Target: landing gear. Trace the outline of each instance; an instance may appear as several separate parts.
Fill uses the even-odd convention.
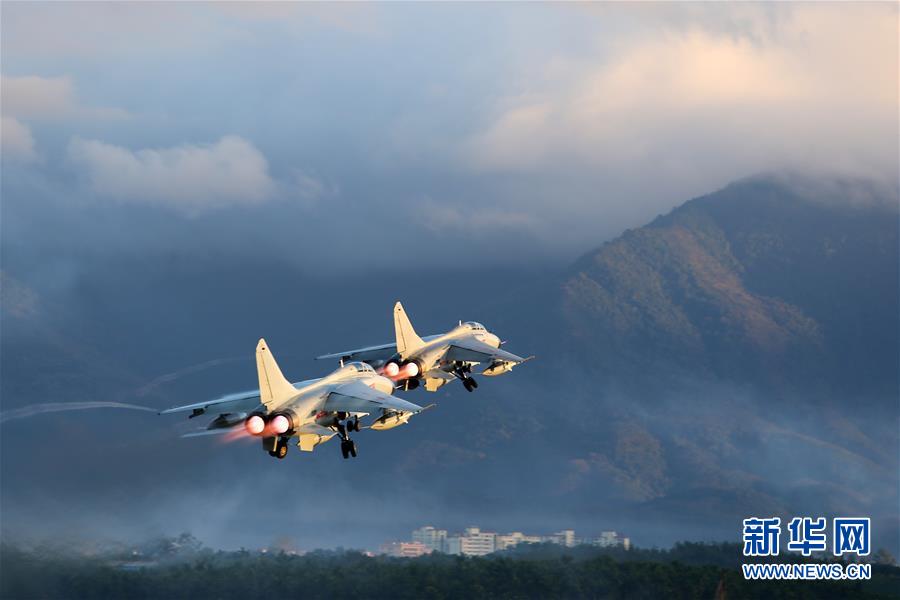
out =
[[[478,386],[477,382],[471,376],[471,366],[463,363],[457,363],[457,366],[453,372],[463,383],[466,390],[470,392],[474,391]]]
[[[269,451],[270,456],[275,457],[279,459],[284,459],[288,452],[288,448],[287,441],[283,439],[279,439],[276,446],[274,450]]]
[[[354,420],[347,420],[345,425],[339,421],[336,424],[341,440],[340,446],[342,455],[344,459],[357,456],[357,448],[355,443],[349,437],[348,432],[353,431],[359,431],[359,420],[357,416]]]
[[[351,456],[355,458],[357,455],[357,448],[355,442],[349,439],[341,440],[341,452],[344,459],[351,457]]]

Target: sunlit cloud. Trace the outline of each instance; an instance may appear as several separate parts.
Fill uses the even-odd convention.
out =
[[[71,77],[44,77],[34,76],[12,77],[3,75],[0,79],[0,87],[2,98],[2,114],[24,119],[39,119],[46,120],[87,118],[88,119],[119,119],[129,117],[127,111],[119,108],[85,106],[78,101],[74,85]]]
[[[264,155],[250,142],[238,136],[227,136],[212,144],[188,144],[166,148],[142,149],[137,151],[96,140],[73,139],[68,148],[68,159],[84,171],[94,194],[124,202],[134,201],[165,204],[189,212],[236,204],[257,204],[271,198],[277,186],[268,173],[268,163]]]
[[[774,34],[763,10],[756,17],[763,22],[757,35],[727,35],[698,26],[662,29],[619,39],[600,60],[554,56],[535,68],[531,84],[497,100],[495,117],[463,146],[462,156],[474,169],[525,170],[619,165],[635,172],[651,167],[677,177],[695,165],[702,169],[726,160],[745,173],[787,166],[828,168],[870,175],[890,176],[896,169],[897,102],[897,32],[895,7],[887,6],[863,9],[840,5],[806,5],[780,15]]]
[[[23,162],[33,162],[37,157],[34,138],[29,127],[15,118],[3,116],[0,120],[0,153],[4,159],[10,159]]]

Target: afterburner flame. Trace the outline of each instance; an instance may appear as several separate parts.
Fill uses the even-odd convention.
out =
[[[396,377],[399,373],[400,369],[398,365],[393,362],[389,362],[384,368],[383,372],[386,376],[391,378]]]
[[[409,363],[404,366],[402,372],[404,377],[409,378],[415,377],[419,373],[419,369],[417,363]]]
[[[253,415],[245,421],[245,428],[248,433],[252,435],[260,435],[264,431],[265,427],[265,421],[261,417],[257,415]]]
[[[277,415],[270,421],[270,427],[271,431],[275,434],[282,434],[288,431],[290,424],[289,420],[283,415]]]
[[[236,427],[221,436],[219,440],[223,443],[230,443],[239,440],[252,440],[256,438],[247,431],[246,428]]]

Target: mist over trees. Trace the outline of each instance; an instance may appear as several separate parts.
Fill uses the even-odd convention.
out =
[[[780,581],[744,581],[740,569],[740,545],[732,544],[679,543],[671,549],[604,550],[592,547],[563,548],[553,545],[525,546],[487,557],[433,555],[410,559],[369,556],[353,550],[317,551],[303,555],[253,551],[221,552],[204,548],[191,536],[156,540],[130,548],[110,548],[87,555],[50,547],[19,548],[5,543],[0,549],[0,597],[22,599],[114,598],[163,599],[207,597],[212,598],[266,598],[297,594],[305,598],[631,598],[900,598],[900,567],[873,564],[873,580],[863,582],[833,581],[800,582]],[[800,562],[799,557],[779,557],[780,561]]]

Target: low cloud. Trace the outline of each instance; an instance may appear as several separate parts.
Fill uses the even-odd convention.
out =
[[[274,196],[277,186],[269,174],[267,159],[252,143],[238,136],[226,136],[211,144],[188,144],[166,148],[133,150],[97,140],[73,139],[68,146],[68,158],[72,164],[84,170],[91,189],[95,194],[122,202],[142,202],[168,205],[184,212],[193,213],[222,206],[259,204]]]
[[[2,89],[2,114],[24,119],[40,119],[44,120],[80,118],[103,119],[120,119],[129,117],[128,112],[118,108],[85,106],[78,102],[72,79],[68,76],[58,77],[47,77],[31,76],[15,77],[1,76],[0,81],[0,89]]]
[[[29,127],[14,118],[5,116],[0,119],[0,153],[4,159],[10,159],[22,162],[32,162],[38,157],[35,148],[35,142]]]

